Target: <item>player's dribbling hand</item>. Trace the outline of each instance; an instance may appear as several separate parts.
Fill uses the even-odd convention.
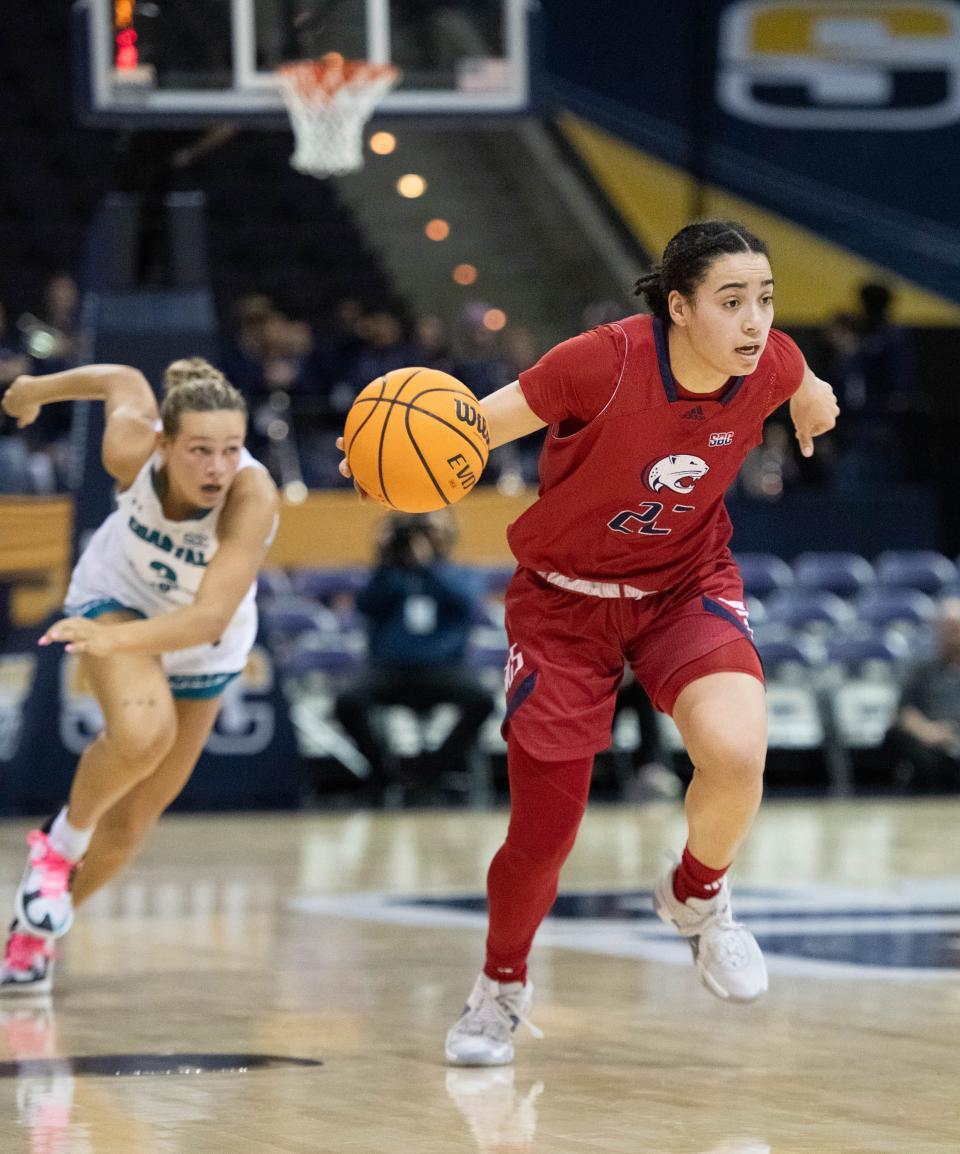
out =
[[[108,656],[114,649],[110,628],[87,618],[66,618],[55,623],[38,641],[38,645],[44,646],[54,643],[65,643],[65,651],[97,657]]]
[[[801,388],[792,396],[790,403],[790,414],[795,427],[795,433],[802,455],[806,458],[812,457],[814,450],[813,438],[834,429],[839,412],[839,407],[832,387],[825,382],[808,371]]]
[[[35,397],[35,391],[36,379],[27,375],[21,375],[14,379],[3,395],[1,404],[4,411],[9,416],[17,420],[18,428],[25,428],[36,420],[40,412],[42,405]]]
[[[345,455],[339,463],[338,468],[341,475],[346,478],[353,480],[354,489],[363,500],[369,499],[369,495],[362,488],[353,477]],[[344,438],[341,436],[336,439],[336,448],[342,452],[345,452],[344,445]]]

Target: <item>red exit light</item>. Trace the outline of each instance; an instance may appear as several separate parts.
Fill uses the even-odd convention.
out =
[[[134,20],[135,0],[114,0],[114,29],[115,49],[114,66],[117,71],[133,71],[138,67],[139,55],[136,43],[138,37],[133,25]]]

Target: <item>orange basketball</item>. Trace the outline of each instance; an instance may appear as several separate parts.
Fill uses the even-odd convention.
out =
[[[355,399],[346,419],[344,434],[345,455],[353,476],[366,493],[393,509],[409,513],[429,512],[457,502],[473,488],[487,463],[489,448],[487,425],[476,398],[468,388],[452,376],[434,369],[413,367],[395,370],[366,386]]]

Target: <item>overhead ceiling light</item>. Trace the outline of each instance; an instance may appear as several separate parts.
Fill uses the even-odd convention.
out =
[[[424,231],[427,237],[433,241],[443,241],[450,235],[450,227],[447,221],[439,218],[434,218],[427,222]]]
[[[399,194],[405,198],[414,199],[420,197],[426,191],[427,183],[423,177],[418,174],[412,173],[403,175],[399,178],[396,184],[396,188]]]
[[[397,143],[396,138],[392,133],[384,131],[377,131],[370,137],[369,144],[370,150],[376,154],[384,156],[392,153],[396,149]]]

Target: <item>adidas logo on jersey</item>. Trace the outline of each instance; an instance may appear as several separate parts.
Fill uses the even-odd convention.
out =
[[[702,407],[698,405],[693,408],[688,410],[683,414],[681,419],[690,420],[702,420],[706,419]]]

